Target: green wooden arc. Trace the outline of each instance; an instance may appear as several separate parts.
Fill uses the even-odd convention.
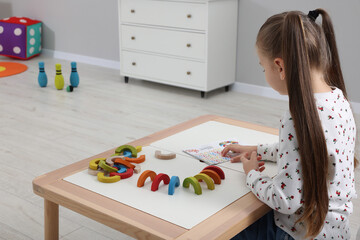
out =
[[[189,178],[185,178],[183,182],[183,187],[185,188],[189,188],[190,184],[192,185],[194,189],[196,194],[199,195],[203,194],[202,193],[202,190],[200,184],[196,178],[194,177],[187,177]]]

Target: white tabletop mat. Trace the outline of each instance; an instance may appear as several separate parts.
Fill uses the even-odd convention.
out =
[[[208,190],[205,182],[201,182],[202,190],[202,195],[196,195],[192,186],[188,189],[182,187],[183,180],[187,177],[193,176],[200,172],[207,165],[187,156],[179,155],[173,160],[160,160],[155,158],[154,155],[156,148],[150,146],[144,147],[140,155],[146,154],[146,161],[141,164],[142,171],[148,170],[152,170],[157,173],[163,173],[168,174],[170,178],[175,175],[179,176],[181,183],[180,187],[176,188],[174,195],[168,195],[168,185],[160,184],[158,192],[151,192],[151,180],[147,180],[144,187],[138,189],[137,182],[140,174],[135,174],[131,178],[122,180],[115,183],[102,183],[98,181],[96,176],[89,175],[86,170],[63,179],[74,184],[125,204],[185,228],[190,229],[244,195],[250,191],[245,184],[245,174],[227,168],[223,168],[226,178],[222,181],[221,185],[215,185],[215,190]],[[189,141],[195,144],[200,143],[197,141],[193,141],[190,137]],[[175,145],[175,141],[171,142]],[[182,146],[177,149],[182,149]]]
[[[201,145],[206,144],[224,139],[229,139],[233,138],[238,139],[241,144],[250,145],[256,145],[259,143],[273,143],[279,141],[279,137],[276,135],[266,133],[241,127],[239,127],[229,124],[222,123],[214,121],[209,121],[168,137],[152,143],[149,145],[170,151],[180,154],[188,155],[182,151],[185,149],[192,148]]]

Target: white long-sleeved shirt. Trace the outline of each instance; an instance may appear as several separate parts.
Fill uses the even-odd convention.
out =
[[[329,174],[328,178],[329,184],[328,190],[329,200],[329,208],[322,231],[315,239],[350,239],[350,235],[348,217],[353,212],[352,198],[356,197],[354,175],[354,161],[356,129],[355,123],[349,103],[344,97],[340,89],[334,88],[331,92],[314,94],[319,114],[326,140],[327,148],[329,156]],[[289,111],[286,111],[284,115],[280,121],[279,142],[272,144],[259,144],[257,152],[264,160],[277,161],[278,173],[273,179],[263,174],[258,171],[252,170],[248,173],[246,181],[247,185],[257,197],[260,200],[275,210],[275,221],[276,225],[288,233],[295,239],[303,239],[305,233],[305,229],[303,223],[299,223],[295,224],[296,220],[300,217],[303,209],[302,189],[303,185],[300,158],[295,130],[293,121]]]

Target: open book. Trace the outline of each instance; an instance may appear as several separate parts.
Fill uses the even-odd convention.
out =
[[[232,144],[239,144],[238,140],[231,138],[233,139],[221,140],[223,141],[218,141],[187,149],[186,149],[182,151],[194,157],[199,160],[204,162],[210,165],[214,165],[225,162],[230,161],[231,157],[231,151],[226,158],[221,156],[221,152],[227,145]]]

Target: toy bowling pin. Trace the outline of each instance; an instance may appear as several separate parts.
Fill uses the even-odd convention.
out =
[[[61,71],[61,64],[57,64],[55,65],[56,67],[56,71],[55,82],[55,86],[58,90],[62,90],[64,86],[64,78]]]
[[[76,62],[71,62],[71,67],[72,69],[70,77],[70,82],[71,86],[76,87],[78,87],[79,83],[79,76],[77,70],[77,66]]]
[[[39,62],[39,69],[38,82],[41,88],[42,87],[46,87],[47,85],[48,79],[47,81],[47,76],[45,72],[44,66],[44,62]]]

